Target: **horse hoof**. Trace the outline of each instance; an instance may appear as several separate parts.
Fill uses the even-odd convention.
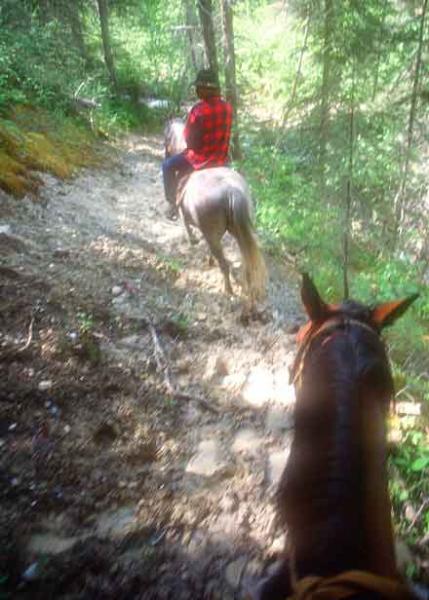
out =
[[[178,219],[178,215],[177,211],[173,208],[171,207],[166,211],[165,215],[168,220],[175,221]]]

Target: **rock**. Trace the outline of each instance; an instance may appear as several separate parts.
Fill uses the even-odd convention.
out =
[[[0,224],[0,234],[10,235],[11,233],[11,229],[10,225],[6,225],[2,224],[1,226]]]
[[[46,391],[52,388],[53,384],[52,380],[43,380],[39,382],[38,387],[39,391]]]
[[[269,549],[270,554],[274,555],[278,555],[282,553],[285,547],[285,541],[286,537],[285,534],[281,534],[274,539]]]
[[[289,447],[279,451],[273,452],[269,455],[268,462],[268,480],[271,485],[276,485],[279,481],[287,461],[288,456],[290,451]]]
[[[186,425],[190,425],[194,423],[197,423],[201,417],[201,411],[193,405],[192,404],[188,404],[184,409],[183,420]]]
[[[192,366],[192,362],[193,362],[191,357],[185,357],[177,361],[175,366],[176,370],[179,374],[186,374],[190,372]]]
[[[280,404],[284,406],[292,406],[295,402],[295,392],[294,385],[289,384],[289,373],[288,369],[282,369],[276,372],[274,376],[274,380],[273,401]]]
[[[19,236],[16,236],[9,233],[0,232],[0,254],[4,254],[22,253],[26,251],[27,245]]]
[[[134,335],[127,336],[118,340],[116,345],[121,348],[125,348],[136,351],[143,350],[146,346],[145,339],[141,335],[133,334]]]
[[[79,541],[80,537],[63,537],[54,533],[47,532],[45,533],[35,534],[30,539],[27,548],[28,552],[35,555],[53,555],[60,554],[70,549]]]
[[[228,364],[225,358],[219,355],[216,358],[215,368],[218,375],[221,376],[225,376],[229,374],[229,369]]]
[[[68,249],[58,248],[54,250],[53,255],[54,258],[62,259],[69,258],[71,254],[71,251]]]
[[[114,538],[119,536],[122,537],[129,533],[136,524],[135,508],[126,506],[115,510],[110,511],[100,514],[97,518],[97,526],[96,524],[97,534],[102,537],[106,536]]]
[[[246,428],[239,431],[236,435],[232,446],[233,450],[237,453],[241,453],[256,454],[261,444],[262,440],[256,430]]]
[[[239,507],[239,501],[238,497],[234,494],[232,495],[225,495],[222,499],[220,503],[220,507],[223,511],[231,513],[236,512]]]
[[[228,365],[226,359],[222,355],[218,354],[219,355],[210,355],[208,359],[204,375],[204,379],[208,381],[213,381],[219,377],[225,377],[229,374],[229,370]]]
[[[235,373],[226,376],[222,379],[221,386],[224,388],[233,393],[238,393],[243,386],[245,382],[246,378],[243,374],[239,373]]]
[[[39,563],[37,561],[33,563],[22,573],[21,577],[23,580],[28,582],[36,580],[40,575],[40,571],[41,571]]]
[[[261,407],[268,403],[273,396],[274,390],[274,380],[271,371],[261,368],[257,368],[250,372],[247,378],[241,393],[242,399],[247,403],[255,407]]]
[[[189,462],[186,467],[186,472],[207,477],[210,477],[224,469],[226,465],[222,458],[221,451],[219,444],[216,439],[209,439],[201,441],[199,444],[197,452]]]
[[[277,406],[273,406],[268,409],[265,420],[265,426],[267,430],[276,434],[280,433],[285,430],[292,429],[293,427],[293,417],[291,412]]]
[[[229,584],[233,589],[237,589],[239,587],[243,573],[247,563],[248,559],[243,556],[232,562],[227,566],[225,574],[226,579]]]
[[[123,290],[122,286],[113,286],[111,290],[112,295],[115,297],[119,296],[122,292]]]
[[[407,568],[410,565],[414,564],[413,556],[407,544],[401,539],[397,538],[395,541],[395,552],[397,568],[401,573],[406,574]]]

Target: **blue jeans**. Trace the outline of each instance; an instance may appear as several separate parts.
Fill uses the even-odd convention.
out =
[[[178,182],[180,178],[193,170],[192,166],[182,153],[165,159],[162,164],[162,168],[164,187],[165,195],[166,199],[172,206],[176,206],[176,194]]]

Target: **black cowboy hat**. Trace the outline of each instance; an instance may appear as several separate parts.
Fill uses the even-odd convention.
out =
[[[193,85],[207,88],[216,89],[220,88],[219,80],[217,74],[213,70],[209,69],[201,69],[198,73]]]

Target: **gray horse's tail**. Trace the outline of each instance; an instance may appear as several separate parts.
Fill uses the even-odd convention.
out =
[[[238,189],[233,189],[230,194],[229,201],[229,219],[228,228],[230,232],[237,240],[242,257],[246,284],[252,302],[264,299],[266,295],[267,281],[268,279],[266,265],[255,234],[251,219],[251,213],[250,202],[243,192]]]

